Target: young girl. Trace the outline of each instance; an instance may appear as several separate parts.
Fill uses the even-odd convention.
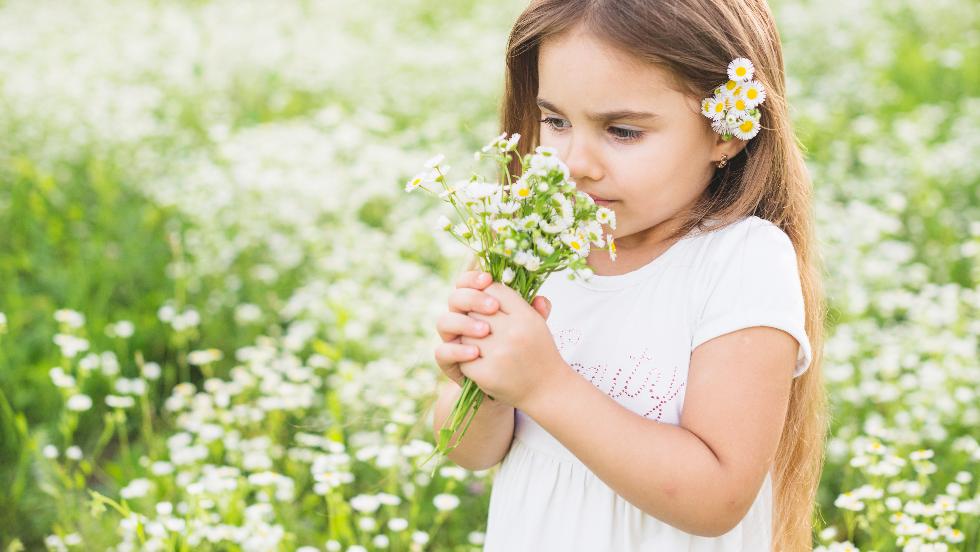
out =
[[[469,469],[488,469],[503,460],[493,482],[485,551],[732,551],[799,550],[811,548],[811,518],[825,431],[824,399],[819,371],[824,309],[811,222],[809,180],[789,122],[779,36],[764,0],[534,0],[517,20],[509,40],[502,128],[521,133],[521,156],[539,146],[553,147],[566,163],[578,189],[616,212],[616,261],[601,249],[588,254],[592,280],[569,280],[565,271],[552,274],[530,306],[514,291],[473,269],[462,274],[436,327],[444,342],[435,350],[436,359],[450,380],[440,392],[433,424],[439,428],[459,394],[464,374],[489,395],[451,459]],[[720,85],[749,87],[746,75],[760,85],[753,97],[757,127],[744,123],[731,139],[710,101]]]

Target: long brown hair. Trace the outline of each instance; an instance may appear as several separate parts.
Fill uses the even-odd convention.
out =
[[[539,116],[536,100],[538,85],[538,49],[542,41],[582,23],[593,35],[639,58],[667,70],[681,88],[699,100],[727,79],[727,63],[737,57],[748,57],[756,67],[755,76],[767,90],[767,100],[760,106],[762,131],[722,169],[717,169],[701,199],[690,209],[678,215],[679,227],[667,240],[682,237],[709,218],[719,220],[716,230],[752,214],[770,221],[785,231],[795,246],[805,303],[805,327],[814,354],[808,371],[793,380],[789,408],[773,465],[774,499],[774,551],[811,550],[813,505],[822,465],[826,423],[826,404],[821,367],[825,309],[821,278],[822,264],[818,256],[812,221],[810,183],[801,150],[791,126],[785,95],[784,65],[779,35],[765,0],[533,0],[514,23],[507,46],[505,84],[500,117],[501,131],[522,134],[517,153],[523,156],[538,146]],[[519,159],[515,158],[511,167],[512,175],[520,172]],[[475,255],[467,264],[470,269],[478,266]]]

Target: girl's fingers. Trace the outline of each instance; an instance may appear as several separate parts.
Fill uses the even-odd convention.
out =
[[[480,290],[484,289],[492,283],[492,280],[489,273],[472,270],[463,272],[458,277],[456,283],[456,288],[471,288]]]
[[[470,288],[464,287],[453,290],[450,294],[449,299],[449,311],[460,313],[477,312],[490,315],[496,313],[499,308],[499,303],[496,298],[484,292]]]
[[[546,319],[549,317],[551,308],[550,301],[543,296],[535,296],[531,303],[533,308],[544,318]]]
[[[459,363],[474,360],[479,356],[479,349],[475,346],[449,342],[440,344],[435,348],[434,355],[436,361],[440,368],[446,376],[460,385],[462,385],[464,376],[460,370]]]
[[[463,335],[477,338],[486,336],[490,329],[488,324],[481,320],[476,320],[467,315],[454,312],[446,312],[441,315],[437,321],[436,327],[441,339],[445,342],[458,341],[458,338]]]

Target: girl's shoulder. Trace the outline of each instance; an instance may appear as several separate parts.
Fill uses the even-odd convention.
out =
[[[789,237],[779,226],[768,220],[755,215],[750,215],[724,225],[717,221],[709,222],[706,229],[695,236],[699,242],[696,253],[702,261],[713,264],[730,262],[734,257],[741,258],[748,254],[766,256],[784,254],[791,252],[795,255],[794,247]]]

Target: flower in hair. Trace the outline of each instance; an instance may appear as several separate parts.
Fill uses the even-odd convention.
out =
[[[736,58],[729,63],[727,70],[729,80],[715,88],[712,95],[702,100],[702,114],[711,120],[711,126],[714,131],[722,135],[725,140],[730,140],[733,136],[743,140],[748,140],[756,136],[761,128],[760,124],[761,114],[758,106],[766,100],[766,92],[762,83],[753,79],[755,68],[748,58]]]

